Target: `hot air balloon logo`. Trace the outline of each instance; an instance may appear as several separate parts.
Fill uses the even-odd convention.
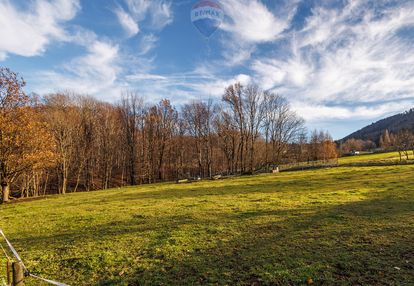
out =
[[[218,2],[211,0],[201,0],[194,5],[191,11],[191,20],[194,25],[199,31],[203,35],[208,38],[218,29],[222,22],[224,18],[224,12]]]

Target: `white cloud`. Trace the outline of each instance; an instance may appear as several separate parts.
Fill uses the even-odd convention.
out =
[[[283,38],[289,40],[287,51],[281,54],[269,56],[263,56],[252,61],[251,69],[254,77],[265,88],[271,89],[288,97],[291,101],[296,102],[295,107],[298,111],[310,120],[358,118],[362,119],[377,118],[390,112],[397,112],[411,108],[414,95],[414,39],[408,34],[404,35],[400,30],[405,28],[414,32],[414,2],[409,2],[382,10],[376,9],[378,2],[360,1],[350,1],[343,9],[320,7],[313,8],[313,15],[308,17],[303,28],[297,31],[292,31]]]
[[[0,59],[5,59],[6,55],[10,53],[25,56],[35,56],[44,53],[48,45],[53,41],[67,41],[68,35],[64,28],[64,23],[74,18],[80,8],[79,0],[59,0],[52,2],[44,0],[40,0],[28,3],[27,9],[17,9],[9,0],[0,0],[0,40]]]
[[[171,2],[161,1],[153,1],[155,0],[151,1],[153,4],[151,7],[151,19],[153,28],[157,29],[159,30],[172,23],[173,19],[173,14],[171,8]]]
[[[137,34],[139,31],[140,30],[138,25],[131,16],[120,7],[118,7],[115,11],[116,14],[121,25],[125,30],[127,33],[129,37],[131,37]]]
[[[368,106],[356,106],[352,107],[348,106],[330,106],[314,104],[303,104],[303,102],[293,102],[292,106],[309,124],[331,120],[346,120],[350,119],[357,120],[369,120],[373,118],[380,118],[384,116],[384,114],[391,115],[401,112],[405,110],[402,106],[414,106],[414,99],[409,100],[403,100],[399,102],[389,103],[390,102]]]
[[[138,21],[140,21],[144,19],[151,5],[151,1],[145,0],[125,0],[128,7],[131,12],[135,17]]]
[[[80,30],[71,38],[86,49],[85,54],[73,59],[59,68],[39,72],[36,76],[36,92],[44,94],[54,92],[69,90],[77,93],[94,95],[101,99],[115,99],[120,93],[125,84],[120,81],[119,76],[122,70],[119,63],[120,62],[119,47],[111,42],[100,40],[93,32],[86,30]]]
[[[321,66],[316,75],[316,84],[309,91],[309,96],[318,100],[325,100],[352,101],[361,103],[392,99],[393,93],[397,94],[400,99],[402,93],[410,96],[414,96],[414,76],[413,71],[414,57],[410,56],[414,53],[413,42],[401,37],[396,33],[399,29],[413,24],[414,14],[414,4],[409,7],[401,7],[390,10],[379,20],[375,14],[368,12],[360,23],[353,25],[347,25],[346,20],[351,20],[353,15],[340,15],[336,24],[332,25],[332,29],[345,31],[340,34],[325,41],[326,48],[315,46],[321,57]],[[339,47],[335,46],[337,42],[345,43]],[[347,35],[346,39],[341,35]]]
[[[173,14],[170,1],[162,0],[125,0],[129,10],[136,22],[140,22],[148,18],[149,18],[150,22],[149,28],[157,30],[161,30],[166,26],[172,23],[173,19]]]
[[[128,81],[141,81],[148,80],[159,81],[163,81],[168,80],[168,77],[154,74],[134,74],[126,77]]]
[[[252,66],[252,71],[254,71],[256,75],[256,81],[260,82],[264,89],[270,89],[276,86],[289,86],[297,88],[305,88],[311,84],[310,81],[313,75],[314,69],[314,64],[304,56],[297,54],[295,50],[293,50],[294,55],[290,58],[285,60],[279,59],[262,59],[253,61]]]
[[[163,98],[170,98],[177,104],[187,103],[190,100],[197,99],[216,98],[221,98],[226,87],[237,82],[246,85],[251,82],[250,76],[245,74],[241,74],[225,79],[217,78],[210,74],[204,70],[197,70],[187,73],[167,75],[161,75],[145,73],[132,74],[126,77],[131,87],[137,90],[150,101],[155,102]]]
[[[240,41],[230,41],[226,38],[221,38],[221,44],[224,48],[222,55],[224,57],[224,61],[221,61],[225,67],[231,67],[241,65],[248,61],[249,61],[256,49],[255,45],[253,44]]]
[[[138,54],[142,56],[143,55],[147,54],[150,51],[155,47],[158,40],[158,39],[155,35],[151,34],[147,34],[142,37],[138,47]]]
[[[316,1],[312,13],[299,28],[292,27],[292,20],[296,10],[298,1],[279,0],[277,9],[267,2],[256,0],[222,0],[227,17],[222,26],[220,59],[210,57],[204,62],[198,62],[194,71],[165,75],[154,73],[155,56],[149,56],[158,41],[157,32],[173,22],[172,0],[125,0],[115,11],[120,23],[130,37],[139,33],[139,42],[135,44],[133,53],[126,53],[130,46],[119,46],[107,39],[99,38],[94,32],[83,29],[67,29],[66,23],[75,17],[80,8],[79,1],[71,0],[37,0],[25,5],[26,9],[17,9],[11,0],[0,0],[0,39],[8,39],[0,41],[0,60],[4,60],[10,53],[26,56],[42,55],[52,42],[63,41],[82,46],[86,52],[58,68],[41,73],[38,93],[67,89],[97,95],[108,94],[113,98],[121,89],[136,88],[153,99],[168,97],[178,102],[197,97],[221,97],[225,87],[238,81],[246,84],[253,81],[258,82],[263,88],[273,90],[287,97],[298,112],[311,122],[333,119],[337,120],[354,118],[367,119],[379,117],[390,112],[397,112],[410,108],[414,97],[414,5],[412,1],[400,2],[393,7],[391,2],[358,0],[340,1],[345,7],[327,5],[328,1]],[[401,29],[407,29],[411,32],[404,35]]]
[[[225,18],[219,29],[227,32],[221,39],[221,45],[223,49],[222,55],[224,59],[222,63],[224,67],[231,67],[245,64],[254,57],[256,52],[261,49],[257,47],[262,44],[274,42],[284,37],[284,33],[289,27],[296,10],[299,0],[279,1],[276,9],[272,10],[260,0],[222,0],[220,2],[225,13]]]
[[[188,85],[193,89],[195,94],[200,95],[211,97],[220,98],[224,93],[225,88],[233,84],[237,83],[241,83],[243,85],[248,85],[251,81],[251,76],[244,74],[240,74],[228,79],[212,79],[205,82],[189,83]]]
[[[235,35],[239,40],[250,43],[267,42],[275,40],[289,25],[289,18],[287,14],[282,18],[277,18],[261,1],[255,0],[222,0],[222,5],[228,20],[224,22],[221,26],[222,29]]]
[[[96,40],[87,47],[87,54],[83,56],[74,59],[65,66],[66,70],[74,74],[78,77],[88,79],[94,79],[99,85],[102,88],[109,84],[112,84],[116,80],[117,68],[115,63],[118,56],[118,46],[101,41]],[[96,89],[96,86],[91,88],[94,90],[89,91],[94,93]]]
[[[116,14],[121,25],[127,33],[129,37],[133,37],[141,31],[141,26],[148,32],[141,37],[138,47],[137,55],[144,56],[156,46],[158,39],[154,34],[147,31],[160,31],[166,26],[172,23],[173,19],[173,14],[170,1],[162,0],[125,0],[127,11],[119,6],[113,11]]]

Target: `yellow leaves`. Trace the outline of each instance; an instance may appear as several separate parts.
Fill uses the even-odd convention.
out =
[[[0,124],[1,137],[0,141],[1,161],[6,163],[11,171],[20,170],[30,168],[37,168],[54,165],[55,155],[53,151],[55,147],[53,138],[47,128],[41,117],[35,108],[30,106],[19,106],[2,113]]]

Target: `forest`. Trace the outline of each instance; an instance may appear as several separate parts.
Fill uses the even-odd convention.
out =
[[[3,202],[13,198],[32,197],[48,194],[74,192],[184,179],[200,179],[223,175],[234,175],[270,172],[282,163],[325,160],[337,157],[336,145],[329,133],[322,131],[314,131],[308,136],[304,120],[292,110],[287,99],[280,95],[265,91],[256,85],[243,86],[239,83],[228,86],[220,99],[193,100],[176,107],[167,98],[155,103],[144,100],[136,91],[126,91],[121,94],[119,102],[107,103],[90,96],[66,92],[44,95],[26,94],[24,90],[26,83],[17,73],[7,68],[0,68],[0,178]]]

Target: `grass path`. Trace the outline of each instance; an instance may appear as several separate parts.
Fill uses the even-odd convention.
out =
[[[219,181],[208,181],[189,184],[161,184],[51,197],[45,199],[0,206],[0,225],[21,254],[29,268],[35,273],[73,285],[188,285],[207,284],[230,285],[303,285],[310,276],[316,285],[414,285],[414,165],[402,166],[339,168],[237,178]],[[39,285],[29,279],[27,285]]]

